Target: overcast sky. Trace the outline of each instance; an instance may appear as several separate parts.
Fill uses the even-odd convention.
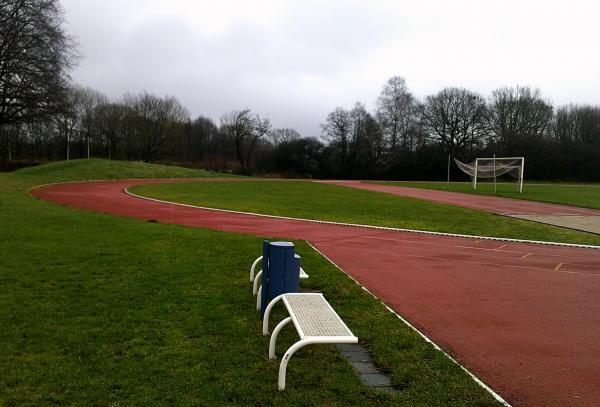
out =
[[[226,111],[248,108],[270,119],[275,127],[293,127],[306,136],[318,136],[326,115],[337,106],[351,107],[358,100],[372,110],[383,83],[394,74],[404,77],[415,96],[422,98],[447,86],[465,87],[487,95],[494,88],[519,84],[537,87],[555,104],[574,102],[600,104],[600,1],[507,0],[499,1],[434,0],[392,1],[343,1],[117,0],[62,0],[70,33],[77,37],[83,59],[72,75],[76,82],[99,90],[116,99],[126,92],[148,91],[161,96],[174,94],[194,117],[201,114],[217,120]]]

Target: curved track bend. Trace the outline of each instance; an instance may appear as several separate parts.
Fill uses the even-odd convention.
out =
[[[555,406],[570,405],[593,406],[600,398],[600,250],[594,249],[435,235],[320,223],[195,208],[136,198],[125,193],[125,189],[139,184],[191,181],[167,179],[163,180],[133,180],[58,184],[37,188],[31,193],[39,198],[82,209],[141,219],[255,235],[307,240],[354,278],[451,354],[507,400],[518,405],[536,405]]]

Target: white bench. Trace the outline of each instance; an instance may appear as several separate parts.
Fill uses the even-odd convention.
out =
[[[255,270],[259,262],[261,262],[264,256],[259,256],[253,263],[250,270],[250,280],[253,284],[252,294],[257,296],[256,309],[260,311],[261,301],[261,291],[262,287],[260,284],[262,273],[262,269],[258,271],[255,276]],[[299,279],[305,279],[309,278],[308,274],[304,271],[302,267],[300,267],[299,274]]]
[[[266,308],[263,320],[263,335],[268,335],[269,317],[271,310],[278,301],[282,300],[285,305],[290,316],[281,321],[274,329],[270,339],[269,348],[269,359],[276,359],[275,350],[277,337],[282,328],[292,320],[300,337],[299,341],[294,344],[287,350],[282,359],[279,367],[278,386],[279,390],[284,390],[285,386],[287,364],[292,355],[301,348],[310,344],[318,344],[357,343],[358,339],[349,329],[321,293],[286,293],[273,299]]]

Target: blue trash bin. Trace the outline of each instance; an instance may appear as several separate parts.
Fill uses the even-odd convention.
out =
[[[263,264],[261,298],[261,311],[260,316],[262,320],[267,304],[274,298],[284,293],[299,292],[299,280],[300,258],[295,252],[294,244],[290,242],[275,242],[263,241]]]

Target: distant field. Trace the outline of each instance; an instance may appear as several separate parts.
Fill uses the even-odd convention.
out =
[[[497,196],[537,201],[591,208],[596,209],[600,209],[600,184],[573,184],[549,183],[531,184],[525,183],[522,194],[518,194],[516,183],[497,183]],[[471,183],[463,182],[452,182],[449,186],[445,183],[441,182],[410,182],[398,181],[396,182],[376,182],[382,184],[440,190],[457,192],[472,193],[482,195],[494,195],[494,190],[493,183],[485,182],[478,182],[477,189],[473,190]]]
[[[266,181],[260,182],[203,183],[165,184],[134,187],[131,192],[154,198],[194,205],[294,217],[424,230],[466,234],[600,245],[600,236],[505,217],[485,212],[386,194],[332,185],[302,181]]]
[[[278,362],[267,359],[268,338],[262,336],[248,281],[248,267],[261,250],[262,238],[245,235],[153,223],[78,210],[31,198],[28,189],[43,183],[92,179],[179,177],[215,177],[214,173],[146,164],[82,160],[33,168],[0,175],[0,310],[0,406],[96,405],[101,406],[191,406],[252,405],[259,406],[440,405],[496,405],[495,401],[457,366],[429,345],[347,277],[303,242],[296,242],[305,269],[310,272],[310,279],[301,283],[305,289],[322,291],[400,391],[395,395],[378,394],[366,388],[334,346],[309,346],[295,355],[288,368],[288,381],[285,393],[277,390]],[[285,329],[278,344],[279,355],[297,337],[292,329]]]

